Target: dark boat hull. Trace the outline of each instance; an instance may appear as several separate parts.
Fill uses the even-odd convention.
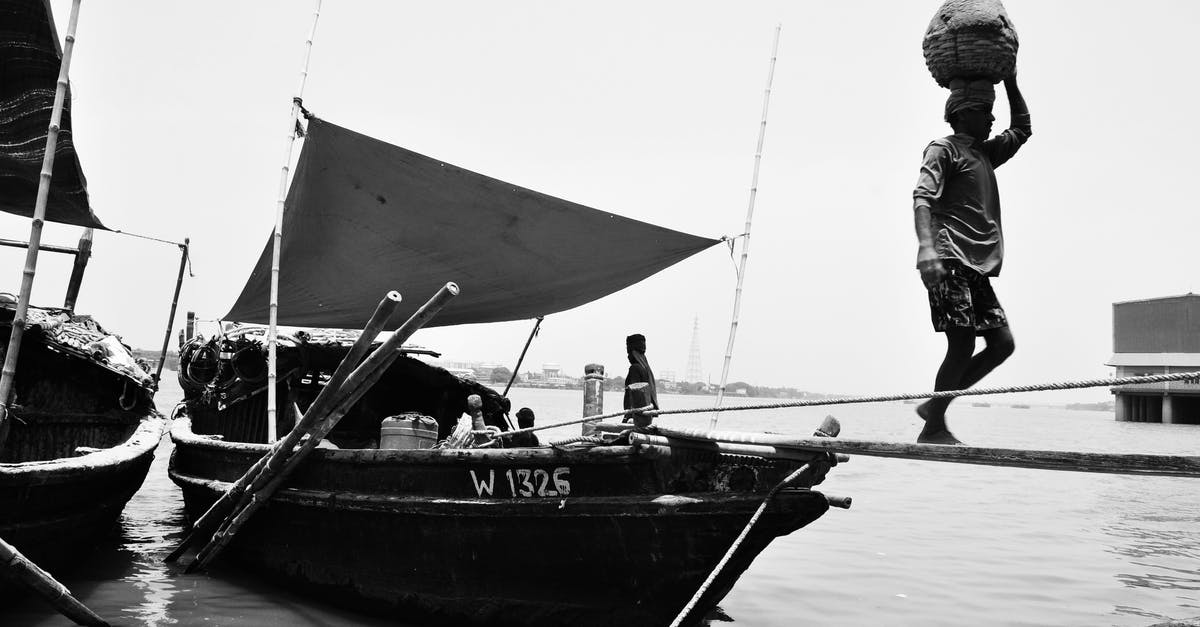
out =
[[[228,551],[240,563],[345,605],[418,623],[514,625],[667,625],[694,594],[757,509],[771,486],[799,464],[727,459],[706,452],[657,459],[631,447],[610,447],[583,452],[531,449],[435,451],[320,450],[237,536]],[[171,478],[182,488],[189,517],[195,519],[268,448],[264,445],[212,441],[192,434],[187,419],[178,419],[172,433],[177,447],[171,462]],[[774,538],[795,531],[824,514],[829,505],[822,494],[806,489],[781,491],[692,616],[699,617],[715,606],[754,559]],[[811,485],[824,476],[821,460],[800,485]],[[490,491],[478,486],[491,478]]]
[[[71,432],[75,442],[98,444],[121,430],[127,435],[124,441],[78,456],[17,463],[0,463],[0,536],[35,563],[54,575],[65,569],[101,537],[111,531],[125,505],[144,482],[164,428],[164,419],[151,409],[146,414],[121,420],[108,416],[28,416],[25,425],[15,425],[10,439],[18,441],[54,431]],[[6,592],[5,581],[0,580],[0,596]]]

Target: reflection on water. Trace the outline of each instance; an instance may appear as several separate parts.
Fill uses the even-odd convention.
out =
[[[136,592],[137,602],[126,609],[128,616],[139,624],[154,627],[178,624],[177,620],[170,615],[170,607],[177,590],[171,573],[161,558],[172,549],[180,538],[184,517],[182,504],[159,481],[149,481],[126,507],[121,522],[123,550],[130,557],[130,572],[123,578]],[[161,470],[161,461],[169,455],[169,445],[164,441],[156,456],[155,470]]]
[[[1200,615],[1200,486],[1195,479],[1084,474],[857,457],[833,470],[821,489],[855,498],[853,510],[833,510],[807,528],[774,542],[755,562],[709,620],[714,626],[732,620],[748,626],[794,625],[1102,625],[1137,626]],[[145,485],[124,512],[118,534],[61,580],[87,605],[117,625],[154,627],[170,625],[392,625],[396,623],[320,603],[221,563],[209,574],[184,575],[181,566],[160,561],[182,537],[182,496],[166,475],[171,442],[163,440]],[[998,447],[1187,454],[1200,450],[1200,426],[1117,423],[1108,414],[1048,409],[1018,410],[996,406],[953,408],[955,432],[969,442]],[[721,429],[805,433],[831,412],[842,421],[844,438],[910,441],[919,428],[910,408],[900,403],[722,415]],[[578,392],[515,388],[510,395],[514,405],[534,407],[542,423],[578,416],[582,402]],[[37,602],[0,610],[3,625],[62,625],[62,619]],[[713,398],[665,396],[660,400],[669,407],[704,407]],[[170,409],[179,393],[172,377],[165,377],[158,405]],[[663,417],[668,425],[707,427],[707,415]],[[544,441],[578,435],[578,426],[550,431]],[[606,394],[608,407],[620,406],[620,395]],[[730,405],[755,399],[726,399]]]

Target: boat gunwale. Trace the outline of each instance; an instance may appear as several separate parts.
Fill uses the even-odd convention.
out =
[[[765,494],[758,492],[733,493],[717,492],[691,492],[677,495],[671,493],[595,496],[571,496],[542,498],[448,497],[413,495],[402,496],[286,487],[276,492],[271,499],[298,506],[343,511],[380,511],[418,515],[464,516],[464,507],[476,510],[469,515],[512,516],[561,516],[567,509],[572,516],[613,516],[615,511],[625,515],[657,517],[667,515],[701,515],[724,514],[744,516],[762,504]],[[206,490],[218,495],[228,490],[234,483],[182,473],[171,468],[168,475],[176,485],[186,484],[191,489]],[[792,494],[822,493],[808,488],[797,488],[780,493],[776,498],[784,498]]]
[[[138,426],[124,441],[114,446],[78,456],[22,462],[8,462],[0,463],[0,478],[26,478],[30,476],[68,474],[73,471],[91,472],[101,468],[122,466],[134,462],[157,448],[165,430],[166,418],[156,410],[151,409],[139,418]]]
[[[577,462],[621,464],[646,457],[642,447],[625,445],[596,447],[575,451],[550,447],[524,448],[428,449],[315,449],[312,454],[323,462],[353,464],[364,463],[455,464],[467,462],[486,463],[510,462],[535,463]],[[232,442],[210,438],[192,431],[191,417],[182,412],[177,412],[170,428],[171,439],[175,445],[220,451],[261,456],[271,450],[272,445],[264,443]]]

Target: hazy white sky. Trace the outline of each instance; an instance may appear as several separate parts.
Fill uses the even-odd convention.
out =
[[[304,100],[309,110],[334,123],[491,176],[611,212],[706,236],[736,235],[743,229],[774,27],[782,26],[741,317],[730,379],[827,392],[876,393],[928,390],[944,341],[930,330],[925,294],[916,272],[910,196],[924,145],[950,131],[940,117],[945,95],[926,71],[919,44],[938,2],[369,2],[326,1],[322,8]],[[1010,316],[1018,351],[985,386],[1106,376],[1111,347],[1111,302],[1184,293],[1200,288],[1200,266],[1194,253],[1200,220],[1192,190],[1198,140],[1196,66],[1200,3],[1155,1],[1138,3],[1006,1],[1020,36],[1019,77],[1033,116],[1034,138],[999,172],[1007,242],[1005,272],[994,284]],[[189,309],[206,319],[224,314],[238,293],[271,230],[290,104],[311,19],[311,2],[85,2],[72,67],[76,139],[96,213],[113,228],[193,243],[194,277],[185,281],[176,329]],[[685,372],[694,315],[699,317],[704,371],[719,380],[732,307],[736,263],[719,246],[597,303],[548,317],[526,360],[526,368],[554,361],[575,375],[592,360],[623,374],[625,334],[644,332],[655,371]],[[99,232],[79,306],[137,347],[160,346],[178,261],[176,248]],[[532,322],[423,330],[413,339],[452,358],[514,362]],[[60,305],[70,260],[42,255],[34,303]],[[0,290],[17,292],[23,252],[2,248]],[[28,221],[0,217],[2,237],[26,239]],[[78,230],[49,224],[44,241],[72,245]],[[1105,399],[1104,389],[1031,400]],[[53,0],[61,35],[65,31],[70,1]],[[1007,121],[1006,107],[998,102],[998,128]]]

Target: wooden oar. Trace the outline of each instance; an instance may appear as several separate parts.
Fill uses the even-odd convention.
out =
[[[108,627],[108,623],[73,597],[68,589],[6,542],[0,538],[0,572],[27,586],[48,602],[63,615],[80,625]]]
[[[1192,456],[1035,450],[929,444],[917,444],[877,441],[811,438],[783,435],[745,433],[659,427],[658,433],[666,437],[725,442],[894,458],[1065,471],[1141,475],[1200,477],[1200,457]]]
[[[333,404],[336,394],[354,368],[359,364],[402,300],[399,292],[391,291],[382,300],[357,339],[304,415],[298,419],[293,429],[239,479],[201,516],[193,523],[191,531],[164,560],[172,563],[190,546],[200,539],[207,539],[228,514],[232,507],[264,468],[270,468],[276,471],[300,440],[327,411]]]
[[[204,567],[226,546],[241,527],[270,497],[339,421],[383,375],[399,354],[399,350],[407,339],[437,314],[460,291],[455,283],[448,283],[419,309],[378,349],[350,374],[337,394],[334,408],[327,416],[317,416],[311,411],[305,415],[312,414],[317,422],[301,443],[298,449],[275,471],[264,470],[253,482],[250,489],[243,494],[235,507],[187,569],[189,573]]]

